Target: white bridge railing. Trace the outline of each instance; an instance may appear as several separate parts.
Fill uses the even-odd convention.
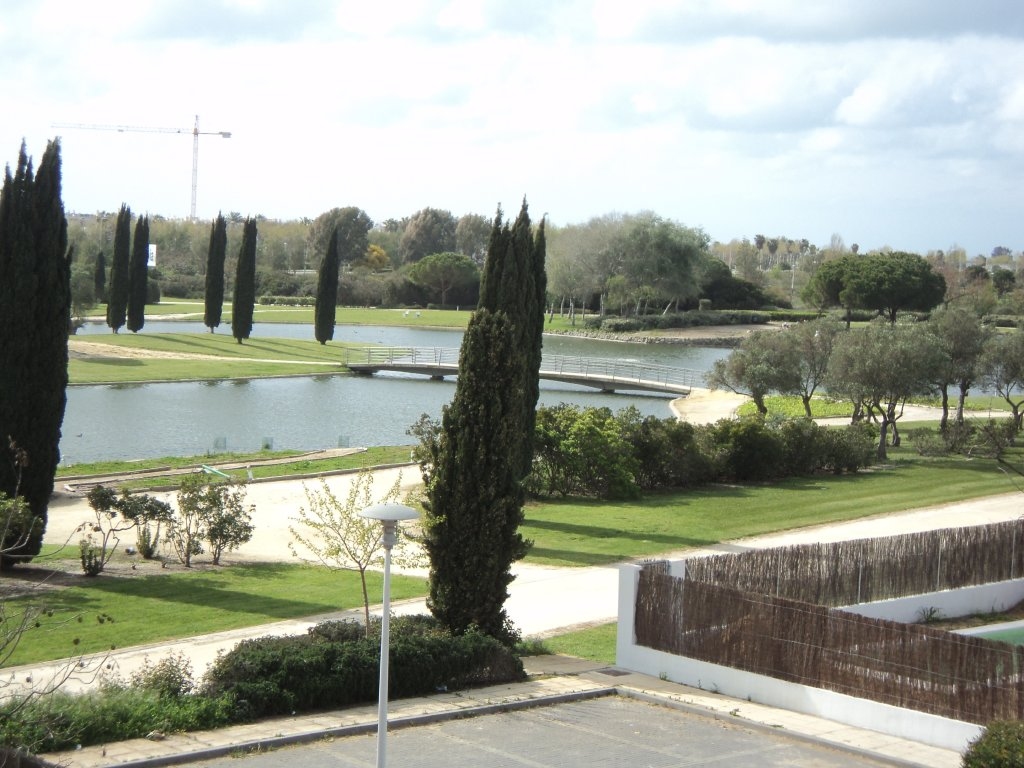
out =
[[[607,358],[574,357],[559,355],[543,355],[540,371],[541,377],[563,381],[605,385],[630,385],[676,391],[705,386],[705,374],[699,371]],[[428,375],[455,375],[458,371],[459,348],[371,347],[346,349],[344,362],[349,367],[367,370],[401,370],[406,372],[419,370]]]

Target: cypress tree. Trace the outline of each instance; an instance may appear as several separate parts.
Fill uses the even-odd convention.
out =
[[[524,556],[530,545],[517,530],[523,521],[524,480],[529,469],[537,395],[545,287],[543,222],[534,237],[525,201],[513,227],[503,224],[500,208],[494,222],[478,307],[469,323],[460,352],[459,376],[453,401],[443,412],[440,430],[430,451],[424,544],[430,560],[430,592],[427,604],[434,615],[451,630],[459,634],[473,626],[508,643],[517,637],[504,610],[513,563]]]
[[[204,301],[205,301],[204,324],[213,333],[215,328],[221,324],[224,295],[224,268],[226,255],[227,241],[226,221],[222,214],[218,213],[217,219],[212,223],[208,255]]]
[[[59,141],[49,142],[36,174],[23,144],[14,176],[7,167],[0,197],[0,494],[23,497],[33,522],[26,526],[3,527],[1,567],[31,559],[40,551],[59,455],[60,431],[66,403],[67,367],[67,334],[70,321],[70,253],[67,246],[67,226],[61,195],[61,166]]]
[[[104,302],[106,294],[106,261],[103,252],[98,252],[96,257],[93,275],[95,300],[99,302]]]
[[[232,333],[240,345],[252,332],[255,300],[255,273],[257,234],[257,227],[255,219],[247,218],[244,224],[243,237],[238,259],[232,305]]]
[[[129,290],[127,308],[127,328],[134,333],[142,329],[145,321],[144,315],[147,296],[148,266],[149,234],[149,227],[148,216],[142,216],[137,219],[129,266]]]
[[[318,282],[315,306],[315,338],[321,345],[333,339],[335,325],[339,272],[338,228],[335,227],[329,242],[327,252],[321,263],[318,274]]]
[[[127,205],[122,204],[115,224],[114,243],[107,302],[107,324],[115,334],[125,324],[130,285],[130,258],[131,212]]]

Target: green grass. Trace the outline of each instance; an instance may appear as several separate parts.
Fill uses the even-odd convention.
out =
[[[892,461],[886,467],[849,476],[823,476],[791,479],[771,485],[718,487],[649,496],[634,502],[563,500],[528,505],[521,533],[535,542],[527,557],[527,562],[563,566],[604,565],[629,559],[657,556],[668,552],[708,546],[724,540],[953,502],[1016,490],[991,459],[922,459],[905,450],[890,450]]]
[[[779,416],[787,418],[802,418],[806,416],[802,401],[799,397],[787,396],[769,396],[764,399],[770,416]],[[812,418],[833,418],[850,417],[853,411],[852,404],[847,401],[837,401],[816,397],[811,400]],[[757,412],[754,402],[750,401],[740,406],[737,412],[739,416],[754,416]]]
[[[616,654],[617,626],[616,622],[612,622],[555,636],[544,640],[542,646],[547,652],[577,657],[611,665],[615,663]]]
[[[48,612],[15,651],[6,664],[18,665],[131,646],[362,607],[358,573],[294,564],[240,564],[188,572],[176,564],[174,573],[137,576],[133,578],[81,577],[80,585],[46,592],[43,598]],[[392,580],[392,598],[396,600],[426,595],[426,581],[396,574]],[[380,573],[368,573],[368,594],[379,597],[383,589]],[[6,611],[19,615],[25,603],[25,598],[5,601]],[[35,562],[44,567],[46,558]]]

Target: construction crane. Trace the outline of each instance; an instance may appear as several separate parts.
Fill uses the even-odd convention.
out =
[[[90,130],[104,130],[120,132],[166,133],[179,134],[192,134],[193,140],[192,177],[190,219],[196,221],[199,135],[217,135],[223,138],[231,138],[232,133],[227,131],[201,131],[199,125],[199,116],[196,115],[193,129],[183,129],[136,126],[84,124],[53,124],[52,127],[57,128],[83,129]]]

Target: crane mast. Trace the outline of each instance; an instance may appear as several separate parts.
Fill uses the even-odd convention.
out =
[[[138,126],[116,125],[83,124],[79,123],[53,124],[53,128],[65,128],[91,130],[105,130],[123,133],[128,132],[153,133],[191,134],[193,138],[190,219],[196,221],[199,139],[200,135],[217,135],[223,138],[231,138],[232,133],[228,131],[200,131],[199,116],[195,115],[194,128],[190,129]]]

